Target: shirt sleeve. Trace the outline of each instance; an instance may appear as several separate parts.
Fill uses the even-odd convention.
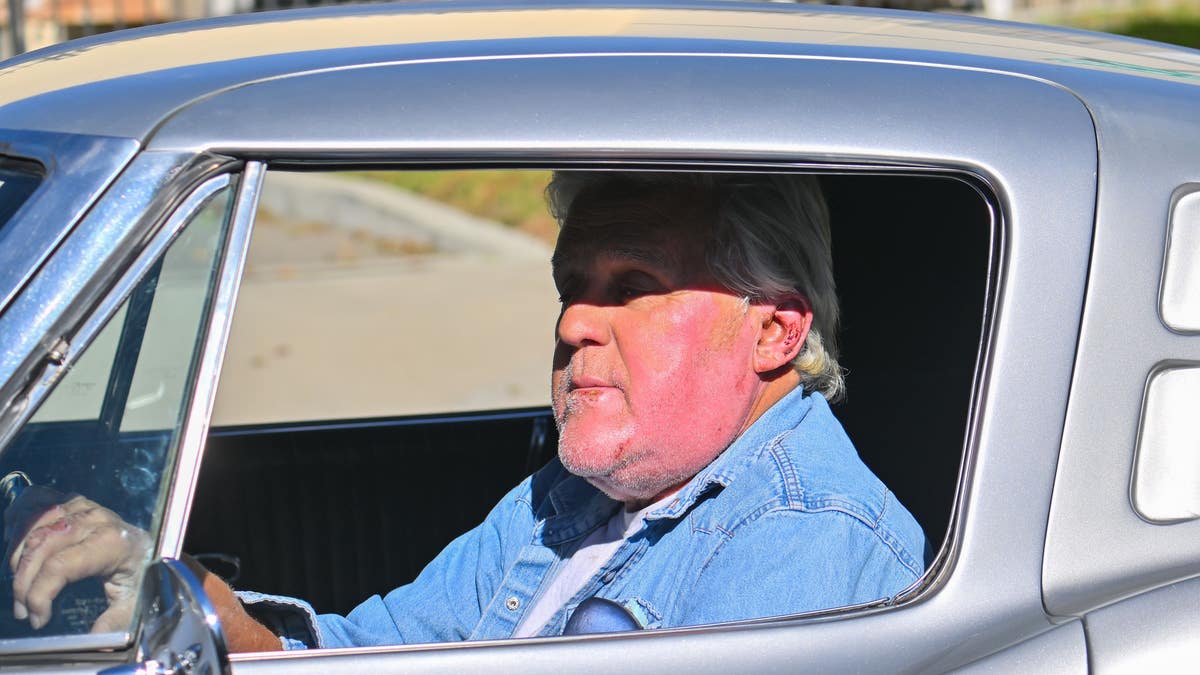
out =
[[[911,567],[868,523],[838,510],[815,512],[774,510],[733,530],[703,566],[682,607],[682,616],[670,620],[672,625],[692,625],[791,614],[847,606],[892,597],[912,584],[922,572]]]
[[[330,614],[317,615],[308,603],[287,597],[244,592],[238,594],[248,612],[281,636],[282,645],[287,649],[371,646],[464,640],[469,637],[502,580],[513,546],[519,549],[529,538],[531,527],[520,528],[520,523],[532,520],[532,511],[528,505],[528,479],[502,499],[481,524],[457,538],[429,563],[412,583],[396,588],[384,596],[373,595],[345,616]]]
[[[515,488],[496,505],[482,523],[453,541],[427,565],[413,582],[395,589],[384,596],[372,596],[345,616],[322,615],[317,618],[322,647],[370,646],[468,640],[503,579],[505,571],[516,551],[527,543],[531,532],[532,512],[527,498],[529,478]]]

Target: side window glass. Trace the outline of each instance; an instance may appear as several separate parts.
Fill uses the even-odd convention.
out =
[[[190,391],[189,383],[202,340],[231,201],[231,189],[223,188],[198,209],[162,258],[152,265],[131,294],[45,400],[28,423],[0,455],[0,472],[5,482],[5,555],[0,597],[0,639],[89,633],[96,628],[106,631],[131,631],[133,617],[95,627],[96,619],[110,607],[104,587],[93,578],[70,584],[55,600],[50,622],[36,629],[7,609],[13,606],[13,573],[8,559],[32,521],[79,495],[103,505],[127,522],[156,537],[165,497],[171,454],[179,439]],[[27,493],[8,506],[15,493]]]

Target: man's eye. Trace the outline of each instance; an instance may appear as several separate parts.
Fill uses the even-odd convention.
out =
[[[617,295],[622,301],[632,299],[653,293],[654,291],[644,286],[631,284],[623,284],[617,287]]]

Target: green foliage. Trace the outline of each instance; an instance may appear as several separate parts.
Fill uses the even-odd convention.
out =
[[[1167,15],[1138,17],[1114,27],[1110,32],[1195,48],[1200,48],[1200,12],[1192,14],[1174,13]]]
[[[1078,16],[1067,22],[1077,27],[1135,37],[1200,49],[1200,2],[1192,1],[1170,7],[1144,7],[1118,12],[1093,13]]]
[[[552,241],[557,231],[556,224],[547,211],[544,199],[544,189],[550,178],[551,171],[507,170],[478,170],[452,171],[392,171],[363,173],[363,176],[391,184],[444,203],[470,214],[493,220]]]

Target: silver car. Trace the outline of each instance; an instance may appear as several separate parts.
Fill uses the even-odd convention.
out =
[[[49,624],[36,629],[11,614],[11,572],[0,582],[0,668],[7,671],[312,673],[399,670],[428,672],[775,671],[844,672],[1189,670],[1200,656],[1200,259],[1200,52],[1098,34],[927,14],[772,4],[646,5],[615,2],[609,5],[383,5],[291,11],[146,28],[68,43],[0,63],[0,493],[6,505],[24,491],[86,495],[148,532],[155,542],[138,613],[116,629],[92,630],[107,601],[94,578],[66,587]],[[555,231],[539,199],[550,169],[815,173],[831,210],[849,397],[834,408],[865,460],[921,521],[931,545],[928,570],[917,584],[879,603],[662,631],[229,656],[203,592],[174,559],[188,551],[243,588],[306,597],[320,610],[342,612],[413,577],[436,552],[555,451],[547,376],[557,304],[547,265]],[[5,510],[6,546],[21,533],[22,508]]]

